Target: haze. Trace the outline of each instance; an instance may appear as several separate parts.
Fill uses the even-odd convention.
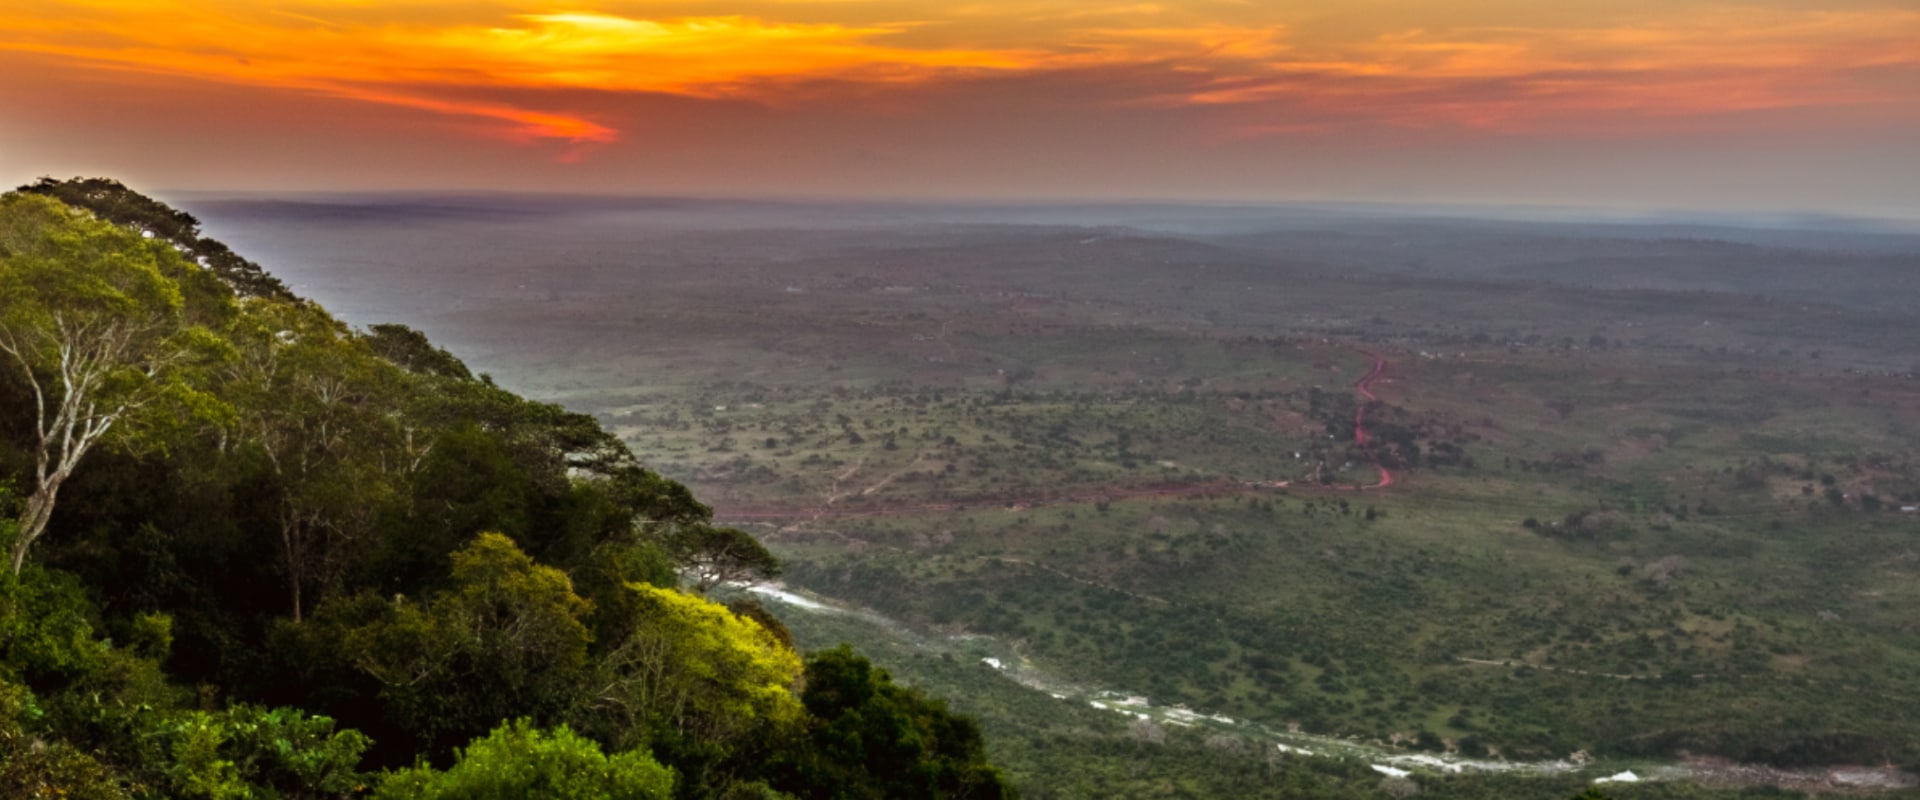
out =
[[[1002,797],[999,774],[1026,798],[1700,798],[1920,796],[1920,232],[1920,0],[1351,0],[736,0],[0,0],[0,190],[0,285],[0,543],[0,783],[37,796],[429,796],[439,780],[610,780],[652,763],[649,797]]]
[[[898,0],[815,2],[248,2],[15,0],[0,15],[0,175],[17,184],[38,175],[109,174],[149,188],[270,191],[411,189],[782,196],[1545,204],[1586,208],[1819,212],[1893,218],[1920,218],[1920,14],[1907,2],[1407,2],[1046,2],[949,4]]]

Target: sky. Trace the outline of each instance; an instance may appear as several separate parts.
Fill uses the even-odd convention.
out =
[[[40,176],[108,175],[148,189],[261,191],[492,190],[593,193],[909,198],[1379,202],[1809,212],[1920,219],[1920,0],[1449,0],[942,0],[401,0],[8,0],[0,5],[0,178],[16,184]]]

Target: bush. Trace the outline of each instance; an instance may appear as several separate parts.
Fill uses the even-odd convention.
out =
[[[177,797],[255,797],[262,787],[281,798],[324,798],[348,794],[365,781],[355,769],[369,740],[355,730],[334,731],[334,720],[294,710],[240,706],[225,712],[188,712],[162,727],[159,735],[166,739],[172,762],[167,773]]]
[[[125,780],[99,761],[60,742],[47,743],[36,734],[37,721],[44,715],[33,695],[23,687],[0,680],[0,796],[22,800],[123,800],[129,797]]]
[[[95,639],[92,612],[82,589],[69,577],[30,565],[17,576],[0,569],[0,671],[0,676],[10,677],[40,688],[71,683],[100,669],[109,649]]]
[[[985,759],[982,737],[973,719],[950,712],[943,701],[928,698],[919,690],[896,685],[886,671],[879,669],[844,646],[814,655],[807,664],[802,700],[811,716],[811,752],[797,765],[794,786],[781,786],[801,795],[849,798],[1014,798],[1018,794]]]
[[[568,800],[636,800],[670,798],[676,776],[640,749],[607,757],[595,743],[562,726],[548,732],[533,727],[529,720],[521,719],[501,727],[461,751],[455,764],[444,772],[423,766],[388,774],[374,793],[375,800],[521,800],[525,798],[564,798]]]

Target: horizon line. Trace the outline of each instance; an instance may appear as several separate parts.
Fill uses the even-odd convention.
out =
[[[383,188],[375,189],[155,189],[154,195],[201,199],[259,200],[278,197],[292,201],[363,201],[393,198],[442,199],[521,198],[538,200],[633,201],[831,207],[885,207],[963,210],[1070,208],[1186,210],[1224,212],[1320,212],[1363,216],[1453,218],[1465,220],[1548,223],[1632,224],[1809,230],[1871,234],[1920,234],[1920,209],[1869,212],[1782,208],[1675,207],[1507,202],[1473,200],[1281,199],[1128,196],[1104,197],[989,195],[936,195],[897,193],[845,194],[604,191],[582,190],[473,188]]]

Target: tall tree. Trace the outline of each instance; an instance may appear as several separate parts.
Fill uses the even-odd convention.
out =
[[[677,590],[634,583],[613,613],[622,617],[610,632],[616,638],[598,660],[581,722],[585,728],[607,732],[607,739],[624,746],[665,731],[709,742],[734,742],[755,733],[778,729],[798,720],[802,712],[790,691],[803,671],[800,657],[765,627],[718,604]]]
[[[257,449],[273,479],[290,616],[297,622],[311,603],[304,595],[309,586],[331,584],[350,561],[354,547],[369,545],[376,509],[393,492],[397,478],[414,464],[399,423],[398,370],[375,356],[362,340],[320,308],[310,304],[264,299],[250,302],[244,323],[235,327],[233,338],[238,354],[228,374],[227,392],[238,401],[235,428],[240,445]]]
[[[203,315],[189,308],[181,279],[191,280],[196,267],[184,262],[173,248],[40,196],[0,195],[0,349],[28,390],[33,404],[31,493],[26,496],[10,548],[12,569],[18,574],[33,543],[45,533],[60,491],[89,451],[115,435],[137,444],[139,422],[164,420],[173,414],[150,414],[171,399],[210,406],[213,401],[189,388],[185,367],[220,349],[220,339],[198,322]]]
[[[584,676],[592,635],[582,621],[592,605],[576,594],[565,572],[536,563],[503,535],[487,532],[453,555],[451,588],[422,601],[397,596],[390,601],[367,593],[323,603],[314,618],[323,638],[357,670],[375,681],[393,723],[439,754],[510,717],[527,716],[548,725],[572,705]]]
[[[806,665],[802,700],[810,717],[811,749],[800,754],[796,763],[779,768],[790,771],[780,787],[797,795],[860,799],[948,798],[1013,799],[1019,795],[986,759],[982,735],[973,719],[949,711],[943,701],[927,697],[921,690],[894,684],[890,675],[844,646],[815,654]]]

